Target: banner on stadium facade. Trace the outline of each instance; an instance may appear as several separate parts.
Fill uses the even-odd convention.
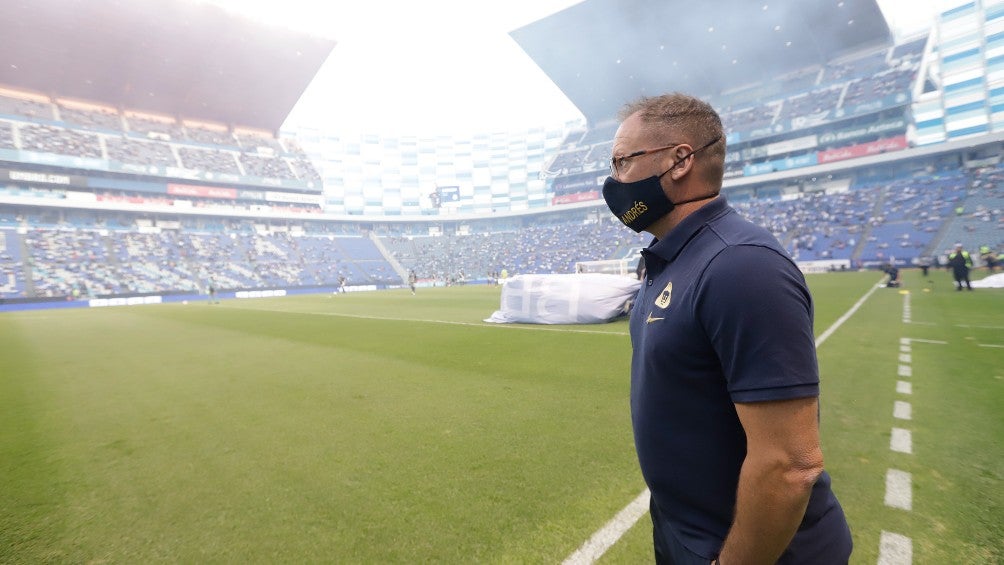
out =
[[[224,199],[237,199],[237,190],[232,188],[213,187],[205,186],[181,184],[169,183],[167,186],[167,193],[171,195]]]
[[[831,150],[821,151],[817,154],[819,163],[826,163],[862,157],[893,151],[897,151],[905,149],[909,146],[905,135],[895,137]]]
[[[127,163],[119,163],[112,160],[109,164],[109,169],[112,170],[136,174],[163,176],[165,174],[162,168],[155,165],[147,165]]]
[[[774,172],[806,167],[818,164],[816,152],[808,154],[769,161],[762,163],[754,164],[744,167],[743,172],[743,176],[752,176]]]
[[[506,280],[502,287],[500,309],[483,321],[495,323],[575,324],[608,322],[627,313],[641,283],[633,277],[598,273],[580,274],[520,275]]]
[[[793,139],[772,143],[765,146],[765,150],[768,156],[775,156],[804,150],[814,148],[818,146],[817,135],[810,135]]]
[[[87,182],[86,178],[81,176],[31,171],[0,169],[0,179],[24,183],[83,187],[87,186]]]
[[[265,193],[259,191],[249,190],[244,190],[242,189],[237,191],[237,198],[243,200],[254,200],[265,201]]]
[[[749,147],[742,150],[742,160],[748,161],[767,157],[768,155],[766,147],[762,145]]]
[[[774,171],[774,162],[770,161],[766,162],[748,165],[743,168],[743,176],[752,176],[769,173]]]
[[[65,192],[65,199],[70,202],[89,203],[93,203],[98,201],[98,196],[92,192],[86,192],[69,190]]]
[[[149,192],[162,194],[166,194],[167,188],[166,183],[158,183],[142,181],[131,179],[127,180],[118,178],[92,177],[87,177],[87,187],[94,188],[135,192]]]
[[[318,195],[313,195],[294,193],[287,193],[268,191],[265,194],[265,200],[271,202],[295,203],[321,206],[322,202],[322,196]]]
[[[553,197],[552,202],[553,205],[566,204],[585,201],[598,200],[601,194],[597,191],[585,191],[580,193],[567,194]]]
[[[778,171],[800,168],[816,165],[818,162],[816,152],[798,156],[774,161],[774,169]]]
[[[872,136],[890,132],[901,132],[906,129],[907,123],[905,118],[900,117],[881,121],[868,125],[852,127],[819,134],[818,139],[820,145],[827,145],[832,143],[855,140],[860,138]]]

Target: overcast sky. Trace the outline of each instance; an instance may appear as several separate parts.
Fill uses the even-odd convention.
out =
[[[508,34],[512,30],[579,2],[570,0],[210,0],[232,10],[260,20],[334,39],[339,43],[288,119],[287,126],[306,124],[348,132],[395,134],[438,134],[501,131],[540,125],[554,125],[582,116]],[[935,10],[954,0],[877,0],[892,28],[899,34],[911,34],[929,26]]]

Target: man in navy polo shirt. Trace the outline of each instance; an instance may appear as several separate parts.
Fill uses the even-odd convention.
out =
[[[640,100],[625,107],[614,142],[611,174],[602,190],[610,210],[630,229],[650,232],[656,239],[642,253],[647,271],[632,311],[630,325],[632,344],[631,407],[635,441],[641,469],[650,490],[655,554],[657,563],[781,563],[846,564],[852,549],[850,531],[824,468],[818,429],[819,380],[814,345],[812,300],[801,272],[770,233],[739,216],[720,194],[724,169],[725,141],[720,118],[710,105],[684,94],[669,94]]]

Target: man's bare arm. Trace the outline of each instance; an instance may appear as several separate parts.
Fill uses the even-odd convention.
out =
[[[734,521],[719,556],[722,565],[774,564],[790,543],[804,516],[812,488],[823,469],[823,459],[818,437],[818,398],[811,397],[800,399],[736,404],[737,413],[747,435],[747,454],[740,472]]]

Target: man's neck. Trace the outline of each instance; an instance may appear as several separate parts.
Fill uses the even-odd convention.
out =
[[[652,235],[661,241],[680,223],[687,217],[709,203],[718,198],[716,194],[705,199],[697,200],[678,205],[668,214],[664,216],[651,225],[647,231]]]

